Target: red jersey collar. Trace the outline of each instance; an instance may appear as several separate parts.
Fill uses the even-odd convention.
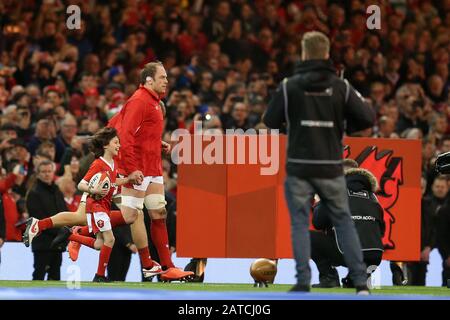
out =
[[[148,89],[143,85],[142,84],[138,87],[143,89],[152,96],[155,100],[159,102],[161,98],[160,97],[157,93],[153,91]]]

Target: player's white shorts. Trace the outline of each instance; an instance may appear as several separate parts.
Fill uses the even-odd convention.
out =
[[[93,213],[87,213],[87,222],[89,230],[90,233],[94,233],[95,234],[99,232],[103,232],[107,231],[112,230],[110,219],[109,215],[105,212],[97,212]]]
[[[123,206],[135,209],[142,210],[144,206],[144,197],[140,198],[132,196],[126,196],[122,194],[121,195],[121,206]],[[132,186],[134,190],[146,192],[148,187],[151,183],[161,184],[162,185],[164,184],[163,177],[161,176],[147,176],[146,178],[145,176],[141,185],[132,185]],[[116,195],[115,197],[116,197],[120,195]]]
[[[141,185],[133,185],[133,189],[135,190],[142,191],[146,191],[150,183],[163,184],[164,184],[163,177],[164,176],[146,176],[148,177],[144,177],[143,182],[142,181]]]

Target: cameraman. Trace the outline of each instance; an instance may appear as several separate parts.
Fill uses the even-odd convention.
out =
[[[291,219],[292,244],[296,263],[297,283],[290,291],[310,292],[311,271],[309,266],[310,252],[309,215],[310,205],[315,193],[320,194],[321,200],[330,210],[330,217],[339,237],[339,243],[345,251],[345,261],[350,270],[350,275],[355,283],[357,295],[368,295],[366,267],[363,261],[359,239],[351,218],[342,165],[342,141],[344,130],[349,134],[371,128],[375,121],[375,113],[365,102],[361,95],[344,79],[339,78],[330,58],[330,42],[327,36],[322,33],[314,31],[304,33],[302,41],[302,60],[293,76],[283,80],[270,102],[263,120],[266,126],[272,129],[287,128],[288,139],[287,144],[285,194]]]
[[[441,256],[443,261],[442,266],[442,286],[450,287],[450,205],[447,200],[444,205],[438,210],[436,222],[436,245]],[[438,156],[436,162],[436,171],[441,174],[446,175],[450,174],[450,152],[446,152]],[[448,200],[448,194],[447,197]]]
[[[364,261],[367,267],[374,266],[378,266],[381,262],[384,249],[383,247],[382,240],[385,230],[385,225],[383,217],[384,212],[375,195],[378,185],[376,178],[366,169],[358,168],[358,164],[354,161],[350,159],[345,159],[344,164],[345,176],[350,207],[350,212],[356,228],[361,244]],[[312,222],[315,228],[323,231],[311,231],[311,258],[316,264],[319,270],[319,284],[312,287],[325,288],[340,287],[339,276],[334,266],[346,266],[345,262],[343,258],[343,253],[336,239],[336,230],[332,228],[331,221],[329,217],[328,208],[319,202],[314,211]],[[349,277],[343,279],[343,287],[354,287]]]

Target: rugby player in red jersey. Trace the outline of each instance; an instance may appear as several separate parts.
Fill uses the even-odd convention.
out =
[[[148,209],[151,220],[151,238],[158,252],[161,265],[166,272],[160,276],[163,281],[182,280],[193,276],[193,272],[187,272],[175,267],[172,261],[169,249],[166,222],[167,213],[165,207],[166,203],[164,193],[164,188],[162,164],[162,152],[170,153],[170,145],[162,140],[164,111],[160,98],[166,93],[168,83],[167,74],[161,62],[152,62],[145,65],[140,75],[141,85],[125,104],[121,111],[110,120],[109,126],[117,129],[122,146],[119,158],[119,165],[128,175],[132,174],[140,177],[141,185],[129,184],[122,186],[121,201],[121,211],[125,220],[132,223],[131,228],[133,240],[138,249],[144,269],[144,277],[146,277],[146,270],[153,266],[148,247],[148,241],[142,211],[144,205]]]

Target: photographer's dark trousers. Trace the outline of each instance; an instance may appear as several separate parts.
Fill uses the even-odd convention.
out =
[[[310,231],[311,243],[311,258],[315,263],[319,271],[321,277],[335,274],[333,267],[340,266],[347,267],[343,255],[339,250],[334,236],[327,235],[323,232],[317,231]],[[379,266],[382,260],[383,251],[363,251],[363,260],[366,266]]]
[[[408,285],[415,286],[425,286],[426,284],[426,277],[428,262],[420,261],[418,262],[412,262],[407,264],[408,280]]]
[[[45,280],[45,276],[47,275],[47,280],[55,280],[60,281],[60,270],[62,263],[62,253],[58,251],[33,251],[34,259],[34,265],[33,280]]]
[[[292,245],[296,262],[297,280],[298,284],[304,286],[310,286],[311,280],[311,272],[309,264],[311,253],[309,225],[311,202],[315,193],[319,194],[323,205],[328,206],[332,223],[336,230],[339,244],[344,253],[344,260],[349,269],[349,275],[355,286],[365,286],[367,280],[366,267],[363,261],[360,242],[353,222],[351,218],[348,200],[346,184],[344,176],[340,176],[332,179],[313,178],[301,179],[294,176],[287,176],[285,183],[285,194],[290,214],[291,222],[291,229]]]
[[[115,245],[112,249],[109,262],[107,268],[108,276],[109,280],[114,281],[125,281],[129,268],[132,254],[130,250],[121,246]]]

